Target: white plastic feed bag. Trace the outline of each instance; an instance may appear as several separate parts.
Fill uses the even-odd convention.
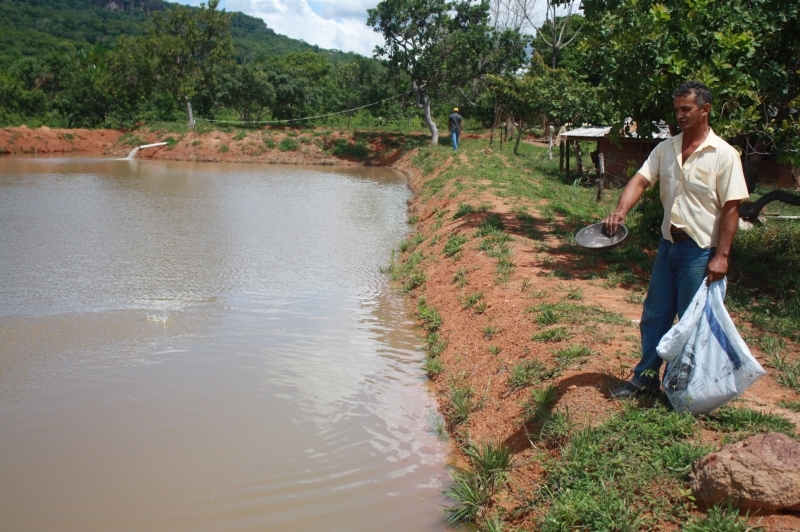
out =
[[[703,282],[680,321],[663,337],[657,347],[658,354],[668,364],[663,384],[667,396],[675,411],[705,415],[740,395],[765,373],[738,333],[723,303],[726,286],[724,279],[708,285]]]

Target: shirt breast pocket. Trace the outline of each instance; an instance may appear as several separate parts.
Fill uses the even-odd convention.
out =
[[[687,181],[688,186],[693,192],[710,195],[713,194],[716,187],[716,180],[714,174],[710,171],[700,167],[697,167]]]

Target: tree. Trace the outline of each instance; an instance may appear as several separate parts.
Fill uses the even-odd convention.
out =
[[[568,72],[562,69],[552,69],[545,64],[540,54],[534,53],[529,67],[523,76],[513,75],[502,77],[490,77],[489,90],[494,100],[527,123],[533,123],[541,120],[549,131],[551,125],[557,127],[570,123],[577,124],[586,123],[603,123],[611,117],[610,110],[605,104],[598,89],[587,83],[572,78]],[[552,158],[552,133],[550,133],[550,158]]]
[[[537,31],[536,38],[540,45],[537,49],[544,55],[547,54],[550,58],[551,67],[556,68],[561,51],[577,38],[583,27],[583,21],[581,15],[574,13],[576,9],[576,0],[546,0],[546,21]],[[545,46],[549,49],[546,53]]]
[[[616,108],[619,127],[630,116],[639,124],[640,132],[654,121],[663,120],[675,126],[671,93],[681,82],[692,79],[704,82],[714,94],[712,125],[717,133],[739,145],[745,156],[745,174],[751,192],[755,186],[760,158],[769,151],[779,153],[784,160],[800,165],[800,148],[797,141],[800,130],[797,112],[800,95],[800,3],[781,0],[731,0],[724,2],[704,0],[584,0],[585,36],[579,46],[588,59],[588,67],[599,72],[608,98]]]
[[[152,18],[152,25],[147,34],[145,44],[149,54],[153,61],[153,67],[157,82],[162,89],[170,93],[177,102],[193,96],[200,86],[207,86],[214,82],[216,72],[221,65],[229,61],[232,55],[233,48],[230,30],[231,18],[229,14],[217,10],[220,0],[209,0],[207,5],[201,3],[199,9],[178,5],[164,11],[156,12]],[[208,111],[212,102],[203,101],[199,106],[201,111]],[[205,90],[206,95],[214,92]]]
[[[491,73],[500,73],[518,68],[524,57],[524,40],[518,32],[512,30],[494,31],[490,25],[488,0],[473,3],[468,0],[449,1],[445,0],[384,0],[373,9],[368,10],[368,24],[383,35],[386,44],[375,48],[375,57],[386,57],[389,66],[395,74],[409,76],[417,107],[423,109],[425,121],[431,132],[431,144],[438,144],[438,129],[431,116],[431,96],[447,97],[468,83]]]
[[[233,65],[220,77],[219,86],[219,102],[235,112],[241,122],[258,122],[264,117],[274,101],[275,91],[268,79],[268,75],[262,70],[252,65],[247,64],[243,65]]]
[[[302,118],[322,113],[327,99],[331,106],[337,106],[330,94],[333,83],[331,76],[332,68],[330,63],[323,55],[313,52],[298,52],[287,55],[283,58],[272,60],[269,64],[269,80],[275,91],[275,100],[272,114],[275,119],[291,119]]]

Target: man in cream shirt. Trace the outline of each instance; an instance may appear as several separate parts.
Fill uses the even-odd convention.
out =
[[[712,97],[708,88],[700,82],[685,82],[673,92],[674,107],[681,133],[657,146],[639,171],[625,187],[616,208],[604,221],[607,231],[612,235],[648,186],[660,182],[660,197],[665,211],[660,242],[640,323],[642,358],[635,368],[631,381],[611,394],[615,398],[629,397],[638,393],[657,393],[661,387],[659,374],[662,362],[655,349],[663,335],[672,327],[675,316],[682,316],[703,280],[710,282],[723,279],[728,271],[730,249],[738,224],[738,209],[741,201],[749,197],[738,152],[713,132],[709,125]]]

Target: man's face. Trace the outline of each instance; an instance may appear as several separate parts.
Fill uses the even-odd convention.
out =
[[[702,106],[697,106],[696,95],[693,93],[685,96],[679,96],[674,98],[674,107],[678,124],[683,132],[690,132],[708,123],[708,118],[710,111],[710,104],[707,103]]]

